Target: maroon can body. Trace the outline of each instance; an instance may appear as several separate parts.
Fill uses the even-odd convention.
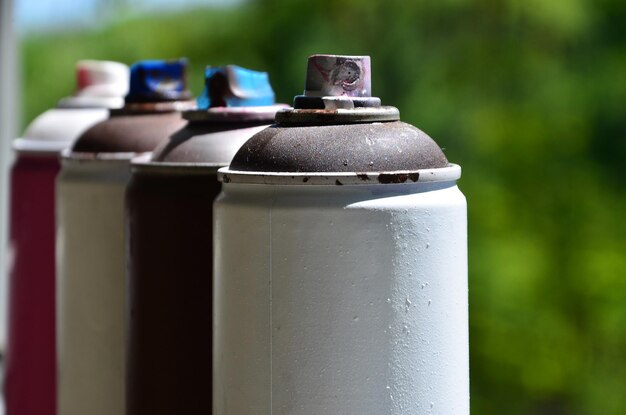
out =
[[[127,235],[132,235],[127,245],[130,252],[129,271],[132,276],[129,280],[130,327],[127,394],[127,414],[138,414],[210,413],[211,402],[212,359],[211,355],[212,341],[212,280],[206,277],[212,266],[211,240],[212,226],[211,206],[220,189],[215,172],[192,175],[170,175],[134,174],[127,189]]]
[[[57,155],[35,155],[19,154],[11,172],[10,239],[12,262],[10,281],[8,336],[5,395],[8,414],[54,414],[56,406],[55,373],[55,312],[54,291],[55,287],[54,272],[55,263],[54,242],[55,237],[54,194],[54,182],[60,167]]]

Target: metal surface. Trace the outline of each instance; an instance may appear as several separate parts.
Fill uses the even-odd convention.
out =
[[[54,195],[54,181],[60,167],[57,157],[38,154],[19,154],[11,172],[10,236],[9,240],[12,254],[12,261],[9,271],[10,294],[9,302],[5,384],[4,393],[8,414],[27,415],[35,413],[43,415],[54,415],[56,410],[55,318]]]
[[[186,122],[182,118],[179,112],[164,112],[135,113],[128,115],[116,114],[87,130],[72,146],[73,153],[137,153],[152,151],[156,145],[168,136],[184,126]],[[77,154],[76,157],[81,157]]]
[[[337,125],[287,126],[275,125],[256,135],[243,146],[235,156],[228,171],[273,172],[375,172],[410,171],[446,167],[449,163],[438,145],[428,136],[417,128],[397,120],[396,122],[365,123]],[[230,173],[231,178],[236,174]]]
[[[224,187],[214,206],[214,415],[273,414],[339,414],[390,415],[432,413],[469,415],[469,366],[467,280],[466,200],[455,184],[462,169],[449,163],[436,143],[419,129],[399,121],[373,122],[362,119],[363,110],[383,114],[385,107],[356,105],[363,96],[352,97],[334,76],[320,76],[319,90],[332,92],[338,99],[324,97],[325,108],[316,119],[301,100],[295,100],[297,108],[279,113],[277,124],[255,135],[240,150],[229,167],[218,171]],[[351,89],[361,81],[342,69],[345,62],[356,58],[314,55],[311,61],[336,62],[323,70],[343,74]],[[359,73],[370,74],[366,64]],[[341,112],[341,125],[334,114]]]
[[[125,316],[126,296],[124,238],[124,191],[130,177],[130,159],[140,153],[152,151],[156,145],[186,123],[175,109],[192,105],[187,99],[184,74],[176,69],[179,79],[170,79],[170,70],[149,65],[153,71],[135,76],[130,80],[142,85],[131,85],[127,106],[111,113],[111,117],[86,131],[62,158],[62,169],[57,182],[57,267],[58,271],[57,292],[58,359],[59,365],[58,392],[58,415],[100,415],[121,414],[125,413]],[[160,102],[138,102],[158,97],[149,91],[158,90],[167,92]],[[184,100],[170,101],[177,93]],[[135,64],[134,69],[146,67]]]
[[[124,340],[123,336],[125,296],[123,236],[123,202],[124,188],[130,175],[128,167],[129,159],[86,161],[65,158],[57,184],[57,350],[58,372],[58,411],[60,415],[104,414],[124,413]]]
[[[68,147],[87,129],[97,123],[107,118],[109,112],[106,107],[99,108],[56,108],[45,111],[29,124],[22,137],[13,140],[13,149],[20,153],[44,153],[54,158],[58,158],[58,154],[64,149]]]
[[[123,97],[128,90],[128,66],[117,62],[105,61],[83,60],[76,63],[76,89],[73,95],[61,99],[55,108],[46,111],[33,120],[26,129],[23,135],[13,141],[13,149],[20,153],[45,153],[56,158],[60,152],[71,145],[85,130],[108,116],[108,111],[123,106]]]
[[[441,184],[428,183],[358,186],[277,186],[225,183],[214,208],[215,261],[214,306],[214,395],[215,415],[268,414],[403,414],[438,413],[454,415],[469,414],[466,228],[465,199],[452,181]]]
[[[129,276],[128,289],[129,319],[126,415],[140,415],[211,413],[212,357],[212,320],[211,316],[212,300],[211,258],[212,204],[221,187],[215,176],[215,169],[196,167],[194,172],[176,171],[166,174],[151,174],[145,171],[133,174],[126,193],[127,247],[130,257],[128,261]]]
[[[246,122],[262,122],[267,123],[273,121],[277,112],[288,107],[282,103],[274,105],[247,107],[221,107],[209,108],[205,110],[193,110],[185,111],[183,117],[190,121],[201,121],[215,123],[226,123],[228,124]]]
[[[399,112],[396,108],[388,106],[382,107],[378,106],[369,108],[361,107],[350,108],[316,109],[303,109],[299,108],[283,110],[277,113],[276,122],[282,126],[297,125],[305,126],[308,125],[321,125],[319,124],[334,125],[364,123],[399,121],[400,117]]]
[[[227,179],[243,182],[253,175],[247,174],[237,178],[241,171],[264,173],[271,172],[292,173],[313,172],[353,172],[358,174],[374,172],[390,174],[414,172],[413,178],[421,170],[447,167],[448,161],[439,146],[425,133],[413,126],[399,121],[399,112],[395,107],[381,106],[379,101],[366,108],[354,105],[360,100],[370,98],[370,57],[344,57],[333,55],[314,55],[309,58],[305,94],[295,101],[295,108],[282,110],[277,113],[276,124],[253,137],[238,151],[227,171]],[[333,108],[309,109],[306,105],[307,99],[321,96],[333,103]],[[339,98],[343,103],[339,109],[335,106]]]
[[[459,179],[461,175],[461,167],[452,163],[445,167],[433,169],[412,170],[387,172],[308,172],[304,173],[280,172],[237,171],[230,169],[221,169],[218,173],[219,180],[225,183],[238,183],[280,185],[334,185],[339,186],[354,185],[392,184],[417,183],[429,183],[450,181]]]
[[[267,127],[279,106],[273,105],[273,91],[266,106],[212,107],[183,113],[189,123],[158,146],[151,157],[145,155],[132,160],[132,175],[126,194],[126,218],[128,265],[128,322],[127,415],[208,414],[212,412],[212,203],[222,187],[216,177],[217,168],[228,164],[239,147],[251,136]],[[245,70],[244,74],[253,85],[251,90],[249,81],[242,84],[242,70],[233,71],[227,68],[212,68],[205,73],[207,87],[199,101],[209,105],[246,105],[245,96],[268,95],[269,84],[259,84],[259,80],[267,81],[267,75]],[[248,89],[232,100],[232,91],[240,91],[244,86]],[[229,88],[211,81],[218,75]]]

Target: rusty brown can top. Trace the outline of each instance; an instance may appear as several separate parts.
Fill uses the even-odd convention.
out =
[[[244,144],[234,157],[229,167],[222,170],[221,180],[246,183],[273,183],[271,176],[276,174],[276,184],[342,184],[339,176],[351,183],[400,183],[416,181],[420,171],[451,168],[442,150],[433,139],[416,127],[401,121],[398,109],[390,106],[382,106],[379,99],[371,96],[371,80],[370,57],[364,56],[312,55],[308,61],[305,93],[294,98],[294,108],[281,110],[276,115],[275,124],[257,134]],[[327,180],[316,180],[316,174],[324,176]],[[337,180],[331,180],[333,174],[338,175]]]

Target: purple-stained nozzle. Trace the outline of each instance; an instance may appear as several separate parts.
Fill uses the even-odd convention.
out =
[[[348,109],[358,107],[380,107],[380,99],[371,96],[371,69],[369,56],[352,56],[317,54],[309,57],[308,61],[305,90],[303,95],[296,96],[294,100],[294,107],[301,109]]]

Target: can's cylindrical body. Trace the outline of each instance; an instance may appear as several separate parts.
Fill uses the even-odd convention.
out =
[[[465,198],[452,180],[438,183],[392,185],[320,186],[288,186],[224,184],[222,195],[215,204],[215,255],[215,374],[214,395],[216,415],[268,413],[281,414],[416,414],[420,413],[469,414],[466,228]]]
[[[123,208],[124,189],[129,177],[128,158],[117,160],[79,160],[65,159],[57,185],[58,215],[57,251],[60,259],[58,270],[59,279],[57,284],[58,302],[58,396],[59,414],[100,414],[123,413],[124,334],[123,329],[125,304]]]
[[[212,223],[211,206],[220,189],[214,168],[212,173],[208,172],[181,174],[149,174],[135,173],[129,185],[127,195],[127,226],[129,257],[128,267],[129,275],[128,365],[127,414],[162,414],[210,412],[211,404],[212,281],[210,277],[212,261],[211,239]]]
[[[55,381],[54,258],[54,181],[59,168],[58,159],[53,156],[26,156],[20,155],[14,164],[11,174],[11,225],[10,235],[12,259],[10,274],[10,285],[7,360],[5,384],[6,407],[9,413],[26,414],[34,413],[55,414]]]
[[[60,167],[58,159],[60,151],[71,144],[85,129],[106,117],[109,112],[104,108],[56,108],[48,111],[38,117],[29,127],[22,138],[17,139],[13,145],[18,154],[11,173],[11,195],[9,248],[11,259],[9,269],[9,322],[8,327],[5,382],[5,400],[7,413],[14,415],[52,415],[56,413],[55,300],[55,236],[54,183]]]
[[[124,191],[130,177],[130,159],[139,153],[151,151],[158,143],[185,124],[178,112],[117,114],[86,131],[69,152],[65,152],[62,159],[62,169],[57,182],[57,261],[58,277],[57,288],[58,366],[58,415],[96,415],[123,414],[125,397],[125,342],[124,338],[126,295],[124,241]]]

